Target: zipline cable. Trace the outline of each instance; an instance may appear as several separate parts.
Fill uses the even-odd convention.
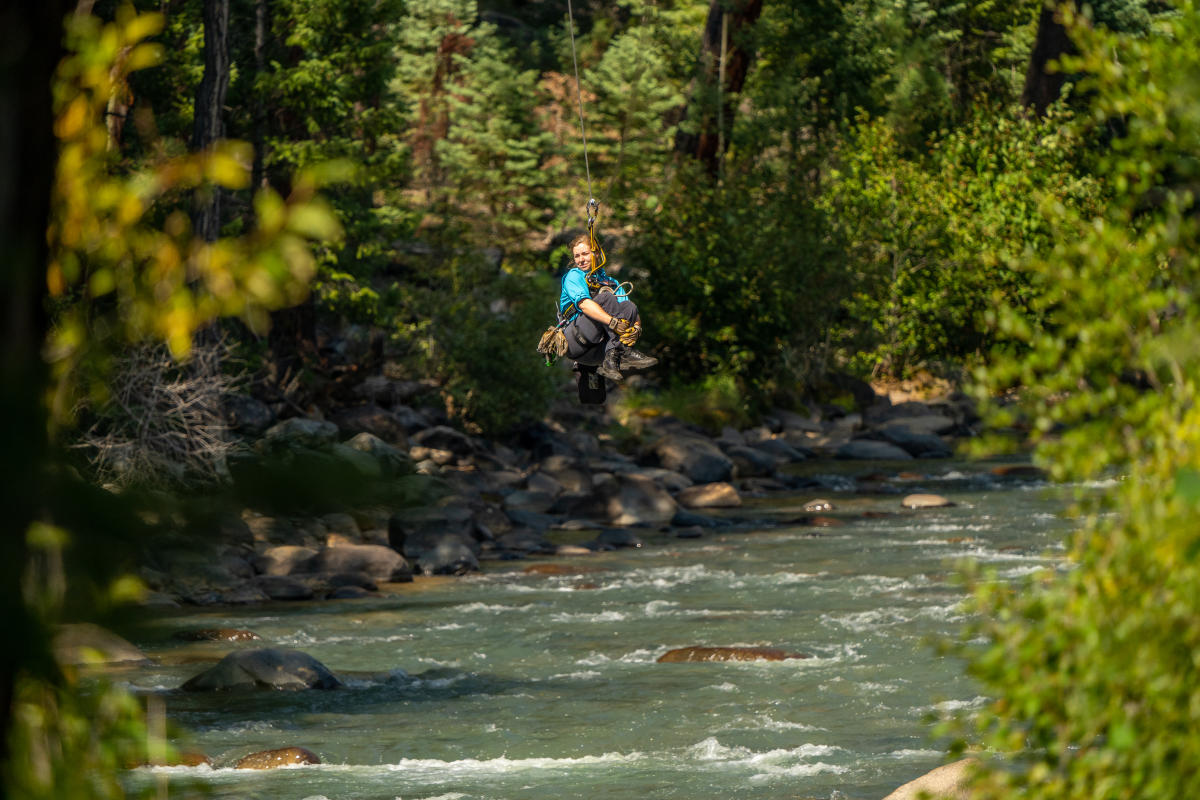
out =
[[[578,61],[577,57],[574,30],[575,24],[571,0],[568,0],[569,29],[577,93],[577,99],[587,181],[589,202],[588,206],[590,214],[593,204],[599,205],[594,198],[590,173],[590,166],[588,156],[587,140]]]

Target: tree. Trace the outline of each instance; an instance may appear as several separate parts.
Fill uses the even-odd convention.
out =
[[[195,332],[221,315],[240,315],[249,325],[261,325],[269,308],[301,297],[312,268],[311,241],[337,235],[337,225],[315,194],[316,182],[298,175],[289,199],[267,191],[257,195],[258,228],[238,239],[209,241],[193,237],[184,207],[191,192],[204,183],[245,186],[244,150],[229,142],[192,155],[165,155],[134,170],[112,158],[104,117],[116,82],[156,62],[162,51],[146,40],[161,27],[161,18],[122,7],[110,23],[80,12],[66,19],[66,58],[58,59],[64,32],[61,6],[50,3],[25,7],[5,31],[21,34],[23,45],[4,50],[20,83],[3,82],[0,100],[23,124],[2,161],[4,174],[21,177],[22,202],[3,204],[1,237],[9,271],[5,272],[6,346],[0,410],[13,428],[3,456],[5,500],[3,609],[14,641],[0,660],[0,717],[4,738],[3,780],[6,797],[116,796],[122,793],[115,773],[146,739],[136,702],[122,691],[79,691],[70,672],[55,665],[48,646],[52,626],[66,618],[103,613],[137,595],[138,584],[115,570],[121,535],[143,528],[124,501],[75,478],[60,450],[82,385],[96,390],[109,353],[126,341],[152,339],[167,343],[175,357],[185,357]]]
[[[717,177],[720,162],[730,141],[729,130],[733,122],[735,102],[744,85],[754,57],[753,28],[763,10],[763,0],[711,0],[700,49],[698,75],[693,86],[688,112],[694,119],[681,126],[676,136],[675,152],[698,160],[710,176]]]
[[[224,110],[230,74],[229,27],[229,0],[204,0],[203,7],[205,63],[203,77],[196,94],[191,150],[202,151],[225,137]],[[221,191],[215,187],[198,197],[194,225],[197,234],[207,242],[217,239],[221,222]]]
[[[27,561],[26,534],[43,501],[41,478],[47,453],[45,410],[41,399],[47,370],[40,357],[46,322],[42,305],[47,247],[44,233],[49,212],[56,157],[50,84],[61,53],[61,31],[67,3],[51,0],[44,3],[18,4],[9,10],[0,34],[0,113],[8,132],[0,138],[0,251],[5,259],[0,275],[0,323],[5,343],[0,361],[0,415],[5,421],[8,440],[0,457],[0,492],[6,512],[0,526],[0,605],[11,641],[0,656],[0,764],[7,763],[17,678],[24,669],[45,667],[46,655],[44,636],[22,596],[21,577]]]
[[[1004,758],[1005,766],[982,777],[973,797],[1057,798],[1191,797],[1199,790],[1200,739],[1197,735],[1200,592],[1200,421],[1197,414],[1200,316],[1195,290],[1200,274],[1200,225],[1194,201],[1200,138],[1193,120],[1200,93],[1200,8],[1185,0],[1148,35],[1119,34],[1065,13],[1063,21],[1079,49],[1079,57],[1064,59],[1064,69],[1083,76],[1081,96],[1088,97],[1087,136],[1116,115],[1124,119],[1123,135],[1111,139],[1096,172],[1113,190],[1112,200],[1098,213],[1078,213],[1045,203],[1055,231],[1053,249],[1031,259],[1027,268],[1040,293],[1031,313],[1012,309],[1002,317],[1003,329],[1012,339],[1010,354],[979,375],[992,393],[1018,386],[1044,462],[1058,478],[1121,477],[1097,501],[1084,503],[1081,529],[1068,540],[1069,569],[1047,570],[1018,587],[977,578],[979,621],[966,636],[982,636],[988,645],[971,653],[971,669],[996,699],[966,729],[968,736]],[[1170,92],[1161,90],[1164,75],[1173,76]]]

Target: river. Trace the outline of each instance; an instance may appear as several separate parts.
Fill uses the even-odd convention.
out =
[[[940,655],[931,642],[956,635],[965,618],[955,564],[969,558],[995,568],[1008,581],[1057,562],[1062,555],[1064,492],[1036,481],[996,479],[983,464],[919,461],[922,477],[889,482],[899,492],[935,491],[955,501],[955,507],[903,512],[899,494],[853,494],[844,475],[822,475],[828,489],[773,495],[735,513],[763,518],[761,526],[713,529],[697,540],[648,536],[646,548],[549,560],[574,570],[564,574],[527,574],[528,561],[489,563],[479,576],[419,580],[378,598],[241,608],[177,609],[155,616],[139,644],[162,664],[135,673],[129,684],[163,699],[180,747],[208,753],[218,767],[141,769],[130,779],[141,786],[164,781],[174,797],[199,784],[210,797],[353,800],[553,800],[607,798],[714,800],[728,798],[862,800],[878,798],[943,761],[929,719],[985,702],[958,659]],[[300,649],[319,659],[349,684],[342,690],[211,695],[182,693],[176,687],[236,644],[182,644],[169,639],[174,630],[219,626],[251,629],[270,645]],[[808,658],[769,662],[656,663],[667,649],[694,645],[767,645],[805,654]],[[294,745],[316,752],[323,764],[260,772],[228,768],[247,752]],[[785,523],[818,495],[833,500],[840,527],[812,528]],[[868,466],[836,466],[865,474]],[[554,532],[561,542],[580,534]]]

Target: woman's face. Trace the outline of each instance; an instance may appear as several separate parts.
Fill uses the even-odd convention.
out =
[[[572,256],[575,266],[586,271],[590,269],[592,265],[592,253],[588,244],[581,242],[573,248]]]

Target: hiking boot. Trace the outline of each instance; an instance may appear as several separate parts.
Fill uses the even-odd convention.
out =
[[[645,369],[653,366],[658,363],[658,359],[640,352],[631,348],[626,348],[622,354],[620,360],[620,367],[627,370],[636,370]]]
[[[620,362],[620,358],[618,350],[614,349],[606,352],[603,362],[595,369],[598,374],[615,382],[619,382],[623,381],[623,376],[619,370]]]

